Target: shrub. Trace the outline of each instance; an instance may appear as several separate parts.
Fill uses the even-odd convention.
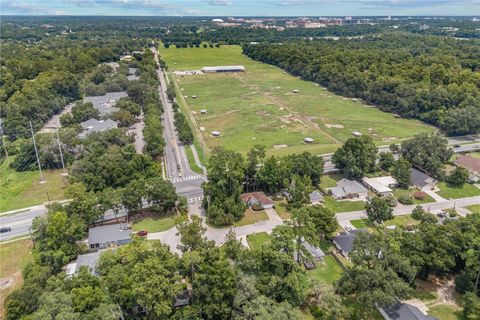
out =
[[[413,204],[414,202],[414,198],[409,192],[405,192],[405,193],[400,194],[398,198],[398,201],[403,204]]]
[[[390,207],[395,207],[397,205],[397,201],[393,195],[387,195],[389,196],[385,196],[384,199]]]
[[[414,196],[415,199],[420,200],[424,200],[426,196],[426,193],[421,191],[416,191],[413,196]]]
[[[252,210],[255,211],[259,211],[263,210],[263,207],[259,204],[253,204],[251,207]]]

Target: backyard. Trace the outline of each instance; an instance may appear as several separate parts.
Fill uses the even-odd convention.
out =
[[[262,245],[270,243],[270,235],[265,232],[261,232],[259,233],[251,234],[247,236],[247,241],[251,250],[259,249],[263,246]]]
[[[8,164],[5,160],[0,167],[0,212],[8,211],[36,205],[42,204],[50,200],[59,200],[64,199],[64,177],[60,175],[61,170],[45,170],[43,173],[46,181],[43,185],[39,181],[39,175],[38,171],[34,171],[18,172],[8,166]]]
[[[308,271],[309,278],[317,281],[323,284],[331,285],[340,278],[343,271],[341,267],[337,262],[334,257],[330,255],[326,255],[323,261],[316,262],[316,268]]]
[[[275,205],[275,210],[280,218],[286,220],[291,218],[291,215],[286,206],[288,204],[283,200],[279,201],[274,201]]]
[[[149,217],[136,221],[132,225],[132,229],[135,231],[140,231],[144,230],[149,232],[149,233],[165,231],[171,228],[176,225],[176,216],[172,214],[164,216],[158,217]]]
[[[365,207],[365,203],[362,201],[355,201],[345,200],[339,201],[335,200],[332,196],[325,196],[324,199],[324,203],[325,207],[329,209],[333,212],[335,213],[346,212],[363,210]]]
[[[239,226],[247,225],[256,223],[256,222],[268,220],[268,217],[264,210],[257,211],[253,211],[250,207],[245,212],[243,217],[240,221],[236,221],[234,225],[238,227]]]
[[[187,108],[193,118],[197,134],[205,143],[208,150],[219,145],[245,153],[255,144],[265,144],[268,154],[281,155],[297,152],[308,151],[317,154],[332,152],[351,136],[352,130],[371,134],[377,144],[382,145],[398,142],[419,132],[430,132],[434,129],[416,120],[396,119],[393,114],[383,112],[373,107],[332,94],[314,83],[293,77],[279,68],[254,61],[243,55],[239,46],[222,46],[218,48],[174,48],[164,49],[161,45],[160,54],[167,64],[177,89],[177,100]],[[172,70],[197,70],[203,67],[214,65],[243,65],[247,68],[245,73],[202,74],[194,75],[173,75]],[[304,144],[303,139],[309,136],[316,141],[311,144]],[[221,131],[221,137],[212,137],[211,131]],[[207,114],[201,114],[200,109],[207,109]]]

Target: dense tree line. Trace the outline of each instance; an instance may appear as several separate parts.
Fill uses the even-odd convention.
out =
[[[291,196],[289,200],[290,207],[297,208],[308,202],[308,195],[312,190],[313,186],[317,186],[320,182],[320,177],[323,172],[323,159],[306,152],[279,158],[273,156],[266,158],[264,145],[256,145],[249,152],[245,160],[241,154],[218,147],[213,150],[207,166],[208,181],[203,187],[205,195],[204,205],[207,209],[209,222],[214,225],[230,225],[242,218],[245,208],[240,196],[243,192],[262,190],[269,193],[276,193],[287,187]]]
[[[478,81],[479,74],[480,48],[478,41],[461,41],[439,37],[417,36],[397,34],[385,34],[378,37],[368,37],[361,39],[275,44],[244,45],[243,50],[245,54],[254,59],[284,68],[292,74],[321,84],[336,93],[349,97],[356,97],[377,106],[382,110],[396,113],[406,117],[413,117],[438,126],[449,134],[456,135],[480,132],[480,87]]]

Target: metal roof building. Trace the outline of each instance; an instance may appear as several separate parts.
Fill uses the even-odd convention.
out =
[[[243,72],[245,71],[245,67],[241,65],[237,65],[235,66],[219,66],[203,67],[201,70],[205,73],[213,73],[232,72]]]

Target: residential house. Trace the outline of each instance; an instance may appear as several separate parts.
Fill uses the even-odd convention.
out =
[[[310,204],[315,205],[320,204],[324,199],[322,194],[317,190],[316,190],[309,194]]]
[[[334,198],[338,200],[343,199],[352,199],[367,196],[368,192],[366,188],[356,181],[343,178],[336,183],[336,187],[330,188],[331,193]]]
[[[333,243],[340,252],[344,257],[348,257],[349,254],[353,249],[354,242],[356,237],[359,232],[369,232],[365,229],[354,229],[356,230],[351,230],[348,232],[343,232],[333,238]]]
[[[99,120],[92,118],[84,122],[81,122],[80,124],[84,130],[78,135],[78,137],[83,139],[87,137],[91,134],[94,133],[103,132],[111,129],[118,128],[118,126],[116,122],[110,119],[104,120]]]
[[[397,184],[397,180],[390,176],[381,176],[383,177],[378,177],[372,178],[366,177],[362,178],[362,181],[365,186],[377,194],[381,196],[389,195],[393,192],[392,188],[394,188]]]
[[[480,158],[476,158],[469,155],[460,155],[454,160],[454,164],[458,166],[462,167],[468,170],[469,171],[469,175],[468,180],[472,183],[476,183],[480,181]]]
[[[427,315],[423,312],[417,307],[410,304],[399,301],[393,306],[388,307],[378,308],[379,311],[385,320],[437,320],[437,318]]]
[[[96,275],[96,267],[101,254],[107,250],[100,250],[98,251],[80,255],[78,255],[77,260],[73,262],[68,264],[66,270],[66,276],[72,276],[78,273],[81,267],[87,267],[87,269],[92,275]]]
[[[253,192],[249,193],[245,193],[241,195],[242,200],[244,201],[246,205],[250,207],[254,205],[259,205],[265,209],[273,208],[274,207],[274,203],[271,199],[266,196],[264,192]]]
[[[411,168],[410,173],[410,181],[412,185],[416,186],[419,190],[431,189],[435,188],[438,182],[438,181],[431,177],[425,173],[415,168]]]
[[[109,225],[94,227],[89,229],[88,243],[90,250],[97,250],[104,249],[110,247],[120,246],[131,242],[132,230],[129,229],[127,224],[112,224],[114,225]]]
[[[304,242],[303,244],[305,249],[309,252],[314,260],[322,261],[325,257],[325,253],[318,247],[316,247],[307,242]]]

